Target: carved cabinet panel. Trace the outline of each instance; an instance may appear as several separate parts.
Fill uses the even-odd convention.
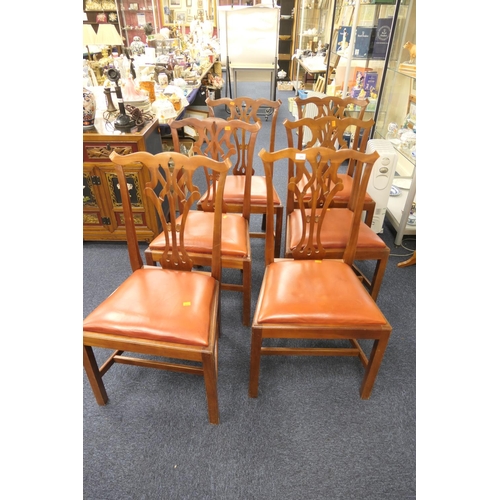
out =
[[[83,240],[126,240],[126,234],[123,214],[122,197],[113,163],[109,161],[109,156],[113,150],[123,155],[138,151],[148,151],[154,154],[162,151],[161,138],[156,121],[145,126],[141,131],[110,136],[104,133],[99,133],[99,126],[89,134],[86,130],[83,135]],[[142,164],[136,163],[125,168],[128,189],[131,199],[138,236],[141,241],[150,242],[158,233],[158,225],[154,208],[147,199],[143,199],[142,194],[145,185],[149,178],[149,174]]]

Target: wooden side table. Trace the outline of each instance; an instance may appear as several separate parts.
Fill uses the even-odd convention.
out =
[[[95,122],[95,128],[83,132],[83,240],[126,241],[126,235],[121,195],[113,164],[108,158],[113,150],[120,154],[127,154],[138,151],[147,151],[153,154],[160,153],[162,149],[161,136],[157,119],[131,132],[118,132],[99,115]],[[139,239],[150,243],[158,234],[158,224],[154,208],[150,202],[141,195],[145,184],[150,179],[149,174],[142,164],[137,163],[125,169]]]

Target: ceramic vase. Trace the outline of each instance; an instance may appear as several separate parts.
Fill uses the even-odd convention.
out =
[[[94,93],[88,89],[83,86],[83,128],[85,129],[94,128],[94,123],[96,111],[96,101]]]

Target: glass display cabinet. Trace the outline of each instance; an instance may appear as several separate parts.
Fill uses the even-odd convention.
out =
[[[291,71],[290,77],[294,82],[296,87],[313,88],[314,83],[320,75],[324,77],[326,70],[325,55],[330,42],[334,6],[335,0],[296,0],[294,10],[293,53],[290,67]]]
[[[294,56],[297,60],[294,77],[296,85],[308,89],[314,88],[319,77],[326,79],[321,91],[331,95],[351,96],[370,99],[370,105],[366,112],[376,113],[379,92],[384,78],[387,54],[391,47],[393,36],[393,28],[401,0],[297,0],[294,48]]]
[[[123,35],[125,39],[126,46],[130,47],[133,42],[135,37],[139,37],[142,43],[148,43],[148,38],[157,33],[160,25],[160,18],[156,0],[117,0],[118,12]]]
[[[417,103],[416,80],[416,0],[401,0],[394,31],[394,37],[388,60],[375,126],[374,138],[390,140],[398,154],[398,161],[393,184],[393,192],[389,199],[386,216],[396,231],[395,244],[400,246],[404,235],[416,235],[416,107]]]

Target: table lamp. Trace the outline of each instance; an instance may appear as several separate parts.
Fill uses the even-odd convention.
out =
[[[103,50],[111,50],[106,46],[122,46],[123,42],[122,38],[113,24],[101,24],[99,25],[96,37],[96,44],[105,46]]]
[[[88,60],[90,61],[91,58],[90,53],[89,45],[95,45],[97,44],[96,40],[97,36],[96,33],[93,28],[92,25],[88,24],[83,24],[83,45],[86,46],[88,54]]]

